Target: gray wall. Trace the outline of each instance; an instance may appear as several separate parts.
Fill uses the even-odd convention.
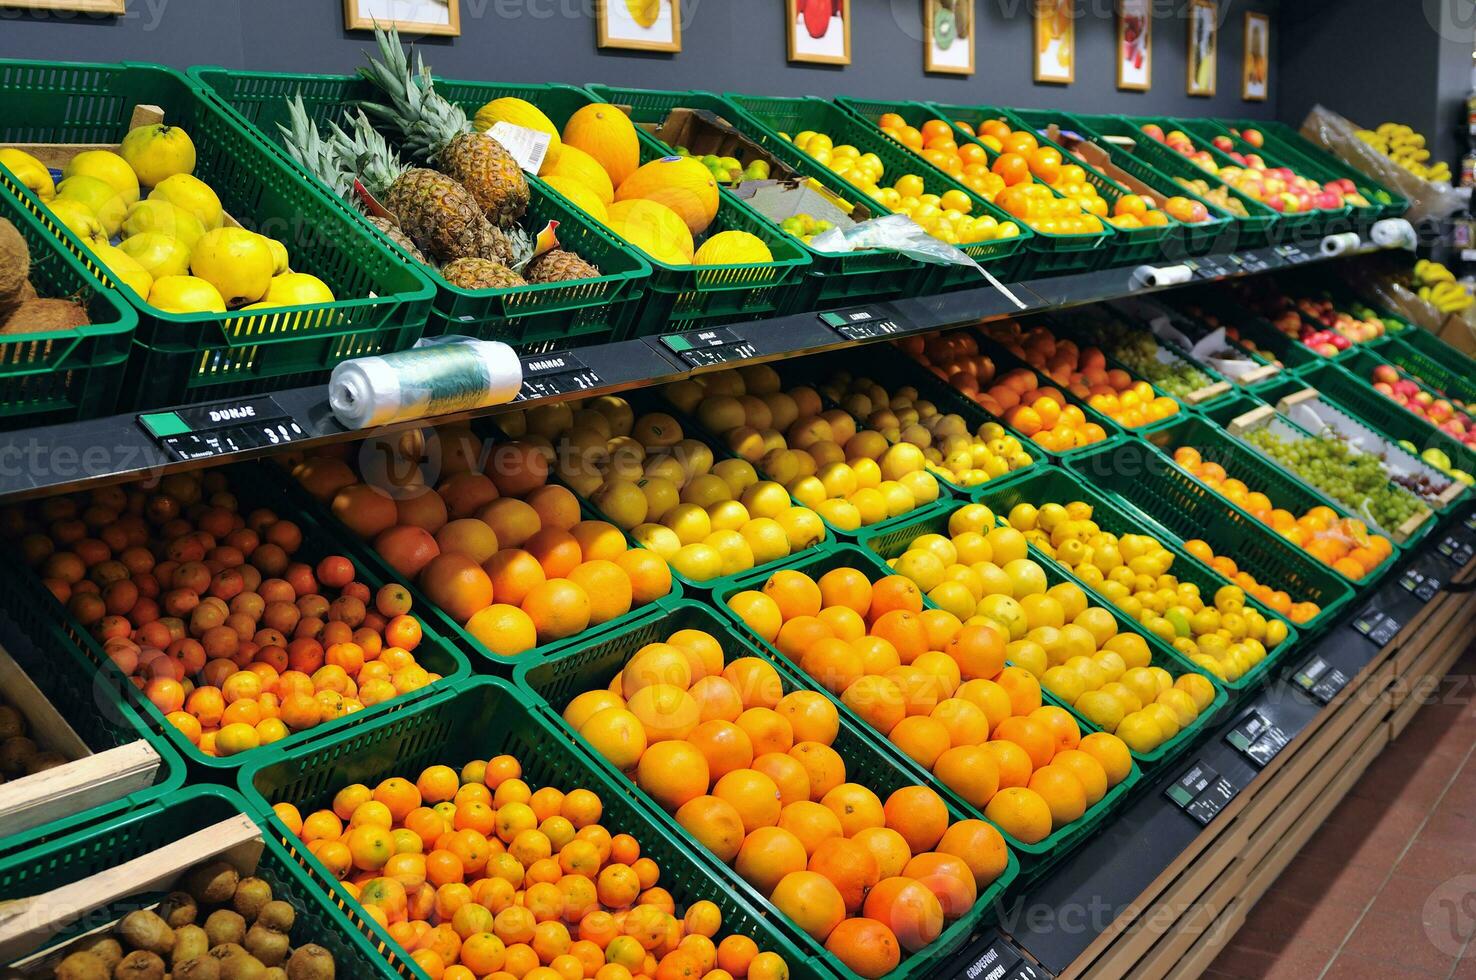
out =
[[[1179,0],[1154,0],[1153,87],[1149,93],[1118,92],[1115,87],[1113,0],[1078,0],[1076,83],[1069,86],[1036,85],[1031,76],[1032,29],[1029,0],[978,0],[977,74],[966,78],[923,73],[920,34],[921,0],[853,0],[852,65],[846,68],[786,64],[784,0],[684,0],[684,52],[673,55],[597,50],[589,0],[461,0],[463,35],[454,41],[427,40],[427,59],[439,74],[461,78],[575,82],[602,81],[636,87],[730,90],[769,94],[902,98],[1039,107],[1061,106],[1084,112],[1273,117],[1283,84],[1273,49],[1272,101],[1250,104],[1239,99],[1244,10],[1276,11],[1278,0],[1219,0],[1222,21],[1216,98],[1188,98],[1185,93],[1186,24]],[[0,56],[85,61],[148,60],[175,65],[213,64],[262,70],[344,72],[361,63],[368,35],[343,31],[341,0],[128,0],[129,14],[122,18],[93,19],[0,9]],[[1273,27],[1273,47],[1282,50],[1280,32]]]

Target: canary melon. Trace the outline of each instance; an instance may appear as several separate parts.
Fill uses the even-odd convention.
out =
[[[608,215],[606,206],[595,191],[582,182],[570,177],[553,175],[544,178],[545,183],[565,197],[576,207],[590,217],[602,223],[608,224]]]
[[[579,148],[566,144],[562,147],[557,161],[550,167],[546,167],[540,175],[546,179],[556,177],[565,177],[581,183],[590,188],[603,204],[608,205],[614,201],[614,186],[602,165],[592,156]]]
[[[773,256],[767,245],[755,235],[741,231],[728,231],[711,236],[694,255],[693,265],[732,265],[773,262]]]
[[[478,132],[487,132],[499,121],[549,134],[551,140],[540,173],[546,171],[558,157],[561,149],[561,137],[558,129],[544,113],[531,103],[516,97],[503,97],[488,102],[477,111],[472,124]]]
[[[694,245],[689,229],[678,215],[665,205],[643,199],[612,203],[608,210],[608,224],[620,237],[657,260],[672,265],[691,265],[694,253]]]
[[[564,143],[582,150],[594,158],[606,172],[615,188],[619,186],[639,167],[640,145],[636,131],[628,116],[615,106],[604,103],[593,103],[578,110],[567,121],[562,134]]]
[[[718,188],[708,168],[698,161],[689,157],[671,156],[647,163],[639,168],[617,187],[615,199],[619,201],[638,199],[650,200],[665,205],[681,217],[693,235],[702,234],[716,217],[719,204]]]

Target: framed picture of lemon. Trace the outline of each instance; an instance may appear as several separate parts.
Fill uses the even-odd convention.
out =
[[[1075,0],[1036,0],[1034,27],[1035,40],[1034,77],[1035,82],[1067,84],[1074,82]]]
[[[344,0],[345,27],[349,30],[373,30],[376,25],[393,26],[402,34],[461,36],[459,0]]]
[[[681,50],[680,0],[596,0],[598,27],[598,45],[602,48],[622,48],[653,51],[677,52]]]
[[[125,0],[0,0],[0,8],[13,8],[43,10],[52,10],[105,15],[122,15],[126,13]]]

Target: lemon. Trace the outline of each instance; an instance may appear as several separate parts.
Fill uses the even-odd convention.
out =
[[[892,570],[917,584],[925,592],[929,592],[943,582],[947,567],[938,556],[924,549],[911,548],[896,560]]]
[[[75,201],[90,210],[102,226],[109,238],[119,233],[130,202],[111,185],[97,177],[79,174],[65,179],[57,187],[57,199]]]
[[[952,513],[949,518],[948,527],[949,534],[955,537],[967,531],[985,534],[995,526],[995,518],[993,513],[986,505],[976,503],[965,505]]]
[[[212,284],[196,277],[180,275],[172,275],[155,279],[148,297],[149,305],[168,313],[226,312],[226,303]]]
[[[1140,710],[1144,703],[1125,685],[1119,682],[1112,682],[1104,685],[1100,690],[1114,698],[1121,707],[1123,713],[1127,714]]]
[[[817,513],[807,508],[799,507],[790,507],[775,518],[785,532],[789,540],[791,553],[797,552],[823,541],[826,536],[824,524]]]
[[[1288,628],[1284,622],[1278,619],[1265,621],[1264,627],[1265,645],[1269,648],[1274,648],[1284,641],[1288,635]],[[1251,637],[1255,636],[1254,628],[1251,632]]]
[[[156,232],[147,232],[129,237],[120,244],[119,249],[132,258],[156,278],[187,275],[191,256],[190,250],[181,240]]]
[[[717,551],[722,559],[721,575],[727,576],[736,574],[754,567],[755,556],[748,542],[737,530],[716,530],[703,542]]]
[[[1187,693],[1193,701],[1198,712],[1201,712],[1208,708],[1215,698],[1215,690],[1213,684],[1200,674],[1183,674],[1175,682],[1175,689]]]
[[[703,542],[712,532],[713,528],[708,514],[702,507],[689,503],[682,503],[673,508],[658,521],[674,531],[684,546]]]
[[[756,564],[763,564],[787,556],[790,552],[788,535],[778,521],[770,518],[757,518],[752,520],[741,529],[740,533],[752,549],[753,559]]]
[[[1040,678],[1050,666],[1046,651],[1042,645],[1030,639],[1028,635],[1026,639],[1009,642],[1006,647],[1006,655],[1007,661],[1028,671]]]
[[[1065,665],[1059,665],[1047,669],[1040,677],[1041,686],[1062,700],[1073,704],[1089,690],[1087,682],[1079,672]]]
[[[1102,650],[1092,656],[1092,660],[1103,672],[1106,679],[1105,683],[1115,682],[1125,673],[1128,668],[1122,657],[1113,651]]]
[[[331,303],[335,301],[335,296],[329,287],[318,278],[309,274],[288,272],[272,278],[264,301],[281,306],[298,306]]]
[[[1012,641],[1024,638],[1028,628],[1028,622],[1021,606],[1014,598],[1006,594],[988,595],[979,602],[976,610],[977,614],[989,618],[1005,629]]]
[[[1073,707],[1092,724],[1104,731],[1111,732],[1117,731],[1125,716],[1124,707],[1110,694],[1100,690],[1082,693],[1073,703]]]
[[[824,499],[812,506],[822,519],[838,530],[845,531],[856,531],[861,525],[860,511],[852,504],[844,500]],[[796,499],[802,499],[795,493]]]
[[[751,515],[741,502],[734,500],[723,500],[706,507],[713,530],[738,530],[751,519]]]
[[[1156,700],[1159,690],[1156,678],[1149,672],[1148,668],[1134,668],[1125,672],[1118,682],[1127,688],[1144,705],[1151,704]]]
[[[106,150],[89,150],[76,154],[63,169],[63,178],[81,174],[102,180],[110,185],[130,205],[138,202],[140,195],[139,180],[130,165],[119,154]]]
[[[789,493],[778,483],[771,481],[760,481],[746,488],[740,498],[740,502],[745,506],[752,517],[773,519],[791,506]]]
[[[646,499],[646,521],[657,521],[672,508],[681,502],[679,489],[670,480],[659,477],[647,477],[635,482]]]
[[[833,499],[827,496],[824,486],[818,478],[813,476],[807,476],[796,481],[788,488],[790,494],[796,502],[804,506],[819,510],[822,504]],[[821,511],[823,517],[825,512]]]
[[[1011,581],[1011,593],[1017,599],[1045,593],[1047,586],[1047,580],[1044,572],[1037,563],[1027,558],[1017,558],[1006,562],[1001,568]]]
[[[1114,733],[1126,744],[1131,751],[1141,754],[1150,753],[1165,741],[1165,737],[1155,717],[1147,713],[1147,709],[1141,709],[1124,717]]]
[[[1156,703],[1167,707],[1175,713],[1180,729],[1192,723],[1197,717],[1200,710],[1194,698],[1185,691],[1175,688],[1160,693]]]
[[[647,499],[641,488],[631,481],[622,479],[609,479],[593,496],[590,502],[614,524],[624,530],[631,530],[647,520]]]
[[[190,137],[182,128],[160,124],[154,124],[134,128],[125,136],[120,147],[121,154],[135,173],[142,185],[152,187],[177,174],[191,174],[196,164],[196,150]]]
[[[212,283],[231,306],[256,302],[266,295],[273,279],[275,261],[262,236],[239,228],[220,228],[206,233],[198,242],[190,259],[191,274]]]
[[[1143,714],[1152,718],[1156,722],[1165,741],[1174,737],[1182,728],[1177,714],[1169,705],[1156,701],[1151,704],[1146,704],[1142,710]]]
[[[643,547],[655,553],[668,562],[682,548],[682,542],[673,530],[663,525],[652,523],[645,523],[637,526],[631,532],[632,537]]]
[[[189,174],[177,174],[167,178],[154,187],[148,196],[148,200],[161,200],[175,205],[195,215],[207,231],[218,229],[222,226],[224,218],[223,208],[215,191],[202,181]]]
[[[670,560],[670,565],[676,572],[694,581],[708,581],[721,575],[724,561],[721,553],[713,546],[699,541],[683,546]]]
[[[954,581],[944,581],[926,593],[928,598],[941,609],[952,613],[961,620],[971,615],[976,607],[976,602],[972,594],[964,584]]]
[[[693,477],[680,491],[680,501],[706,508],[722,502],[731,500],[733,495],[730,487],[719,475],[709,473]]]

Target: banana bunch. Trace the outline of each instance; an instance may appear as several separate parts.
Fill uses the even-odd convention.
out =
[[[1429,166],[1430,151],[1426,148],[1425,137],[1405,124],[1383,123],[1374,130],[1357,130],[1356,136],[1416,176],[1433,182],[1449,182],[1451,174],[1447,164],[1443,160]]]
[[[1432,305],[1442,313],[1459,312],[1473,305],[1476,300],[1455,278],[1452,272],[1442,264],[1421,258],[1414,267],[1413,278],[1419,297]]]

